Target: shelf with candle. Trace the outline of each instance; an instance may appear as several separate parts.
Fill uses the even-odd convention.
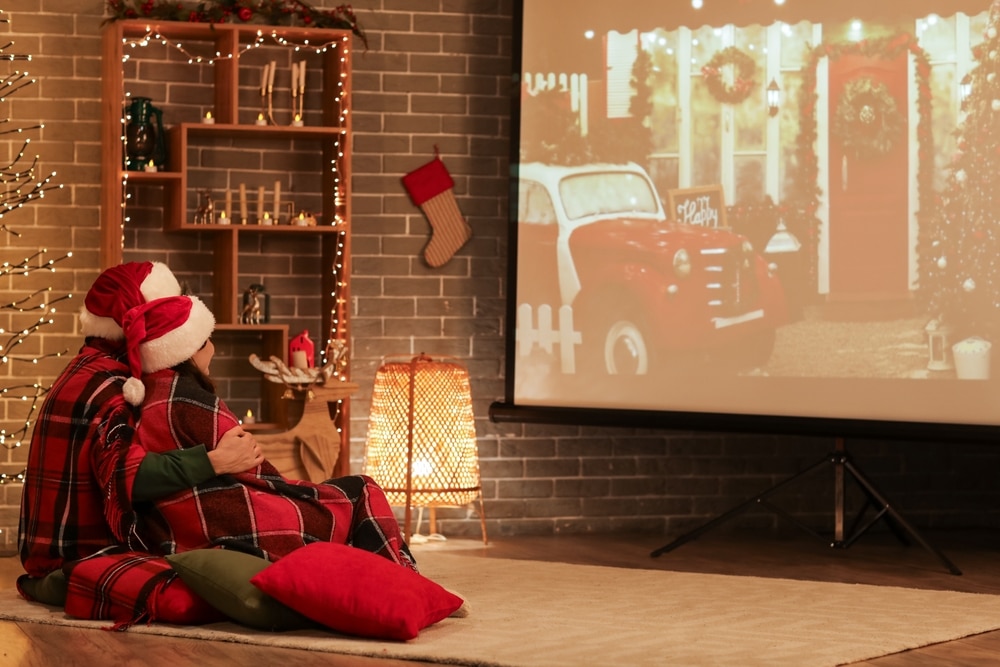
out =
[[[157,173],[140,168],[128,173],[121,169],[122,127],[115,117],[101,125],[101,146],[108,168],[101,171],[102,209],[113,213],[101,218],[101,262],[112,266],[126,256],[170,247],[190,249],[198,265],[191,269],[213,276],[197,286],[210,291],[220,355],[225,361],[216,372],[219,390],[241,416],[252,409],[255,431],[270,426],[285,429],[283,387],[241,372],[248,350],[267,358],[287,353],[286,330],[239,324],[238,296],[247,278],[290,255],[297,273],[288,275],[289,294],[314,293],[317,300],[291,318],[298,330],[305,325],[328,336],[336,327],[348,327],[341,303],[349,299],[348,281],[329,269],[350,261],[349,227],[329,224],[339,215],[350,220],[351,146],[351,85],[352,35],[349,31],[278,26],[261,36],[258,25],[160,22],[154,28],[164,41],[150,39],[150,48],[144,48],[150,27],[146,20],[109,22],[103,29],[101,108],[118,109],[123,91],[155,90],[169,120],[167,159],[156,164]],[[200,53],[222,54],[210,63],[190,63],[182,74],[170,46],[184,44]],[[200,190],[212,189],[212,217],[191,222],[203,203]],[[310,211],[326,226],[300,226],[298,214]],[[263,211],[255,215],[257,188],[263,184]],[[335,421],[346,448],[348,420]],[[145,234],[158,223],[173,234]],[[273,197],[275,178],[281,179],[281,198]],[[324,44],[322,53],[299,46]],[[332,193],[343,193],[343,204],[336,205]],[[232,191],[232,203],[223,203],[226,189]],[[293,80],[290,65],[299,60]],[[308,77],[309,97],[302,95]],[[145,207],[160,209],[145,216]],[[288,102],[294,88],[295,106]],[[269,266],[258,266],[262,255]],[[297,113],[302,126],[293,125]],[[351,461],[341,448],[341,459]]]

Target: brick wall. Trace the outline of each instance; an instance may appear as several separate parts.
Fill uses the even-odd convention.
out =
[[[352,403],[352,471],[360,471],[372,381],[379,359],[386,354],[426,352],[459,356],[468,363],[474,395],[488,527],[491,536],[638,530],[666,536],[688,529],[818,459],[833,448],[834,438],[802,438],[560,426],[491,424],[486,417],[489,404],[503,395],[508,110],[511,0],[357,0],[354,7],[368,32],[371,48],[355,57],[352,252],[352,372],[362,391]],[[20,239],[5,239],[4,262],[46,246],[54,253],[73,250],[73,259],[42,283],[78,295],[35,344],[44,350],[77,349],[74,313],[98,269],[99,188],[100,0],[8,0],[3,7],[18,49],[34,54],[30,73],[40,81],[29,94],[9,105],[12,119],[41,120],[47,125],[31,146],[41,157],[43,171],[56,170],[65,188],[2,220],[24,234]],[[916,526],[997,526],[996,451],[983,444],[865,442],[851,443],[857,461]],[[441,269],[428,269],[419,257],[431,228],[403,191],[399,177],[432,157],[437,148],[456,181],[458,203],[474,230],[474,239]],[[785,504],[810,525],[829,526],[833,473],[825,468],[790,490]],[[0,550],[15,548],[20,486],[9,482],[0,487]],[[33,379],[48,384],[65,361],[60,358],[31,368],[0,365],[0,380],[8,386]],[[471,509],[439,511],[439,529],[447,535],[477,537],[480,523]],[[22,470],[27,447],[12,448],[9,439],[0,451],[0,471],[11,476]],[[25,404],[5,397],[0,402],[0,418],[9,433],[24,419]],[[770,513],[750,512],[730,525],[772,529],[778,522]],[[0,281],[4,300],[20,297],[26,286],[5,278]],[[160,237],[154,226],[144,232],[153,243]]]

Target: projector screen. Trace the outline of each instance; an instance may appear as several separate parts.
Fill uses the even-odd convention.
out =
[[[783,0],[694,0],[687,2],[560,0],[520,0],[515,9],[505,397],[491,406],[492,420],[742,430],[911,438],[992,439],[999,433],[1000,317],[1000,11],[985,0]]]

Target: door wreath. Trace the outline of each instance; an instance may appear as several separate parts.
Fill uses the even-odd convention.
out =
[[[730,46],[717,51],[701,70],[709,91],[715,99],[722,103],[735,104],[742,102],[752,93],[755,87],[754,76],[756,69],[756,64],[750,56],[735,46]],[[722,68],[727,65],[732,65],[734,69],[733,84],[726,84],[722,76]]]
[[[842,144],[845,153],[860,159],[871,159],[883,156],[891,151],[903,131],[904,121],[895,101],[884,84],[866,76],[847,83],[836,110],[832,126],[832,134]]]

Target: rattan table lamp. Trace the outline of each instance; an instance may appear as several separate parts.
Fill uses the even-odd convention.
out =
[[[442,506],[462,507],[477,500],[483,539],[487,543],[475,426],[468,373],[463,365],[451,357],[399,355],[384,357],[375,375],[367,437],[364,471],[383,488],[391,505],[405,507],[403,534],[405,540],[411,540],[412,507],[430,508],[431,532],[435,532],[434,508]]]

